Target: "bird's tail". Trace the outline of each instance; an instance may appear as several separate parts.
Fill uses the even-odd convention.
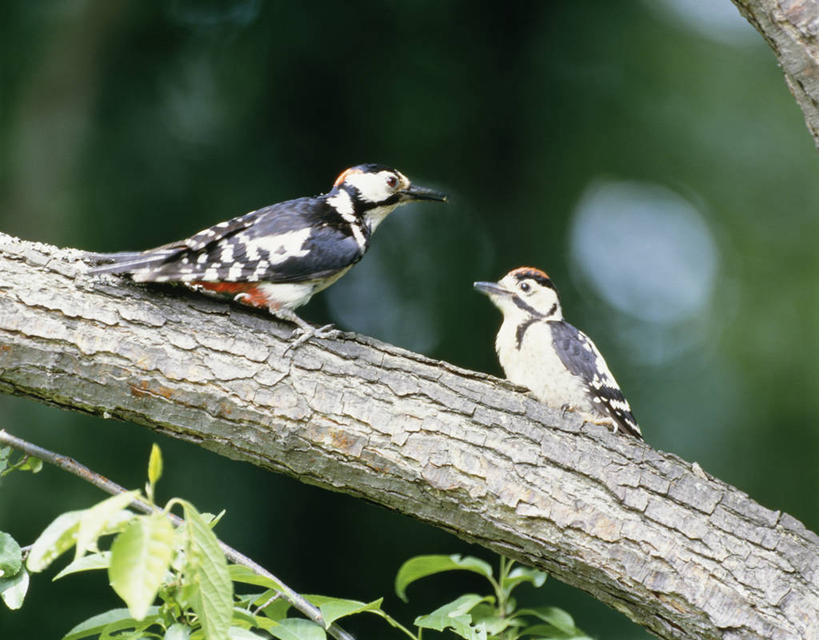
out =
[[[134,273],[133,272],[157,267],[164,263],[169,257],[179,253],[179,249],[160,249],[140,252],[97,253],[89,255],[88,259],[94,266],[87,271],[89,275]]]

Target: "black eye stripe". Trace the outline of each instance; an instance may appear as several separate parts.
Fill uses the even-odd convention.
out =
[[[520,298],[516,296],[512,297],[512,302],[518,307],[537,319],[545,317],[544,315],[540,313]]]

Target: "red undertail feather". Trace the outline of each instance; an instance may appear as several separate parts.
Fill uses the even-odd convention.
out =
[[[255,307],[269,309],[277,307],[273,301],[269,299],[259,287],[257,282],[205,282],[197,281],[190,283],[191,288],[211,294],[229,297],[240,303]]]

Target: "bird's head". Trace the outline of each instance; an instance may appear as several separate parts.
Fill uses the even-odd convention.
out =
[[[488,296],[493,304],[500,309],[506,319],[517,323],[532,319],[562,320],[562,313],[557,293],[551,280],[545,272],[531,267],[520,267],[511,271],[496,283],[490,282],[474,282],[474,288]]]
[[[349,168],[340,174],[333,185],[335,194],[331,198],[331,203],[343,213],[354,213],[365,218],[373,230],[395,207],[418,200],[446,201],[446,195],[437,191],[414,185],[404,174],[395,169],[376,164],[363,164]]]

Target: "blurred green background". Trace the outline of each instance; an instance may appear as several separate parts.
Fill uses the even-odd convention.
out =
[[[141,249],[178,239],[213,223],[283,199],[327,191],[340,170],[361,162],[391,163],[419,183],[451,193],[449,206],[417,205],[399,210],[379,229],[370,253],[352,272],[302,311],[307,320],[337,324],[468,368],[500,373],[491,344],[501,317],[470,285],[526,263],[548,270],[560,288],[567,318],[593,336],[629,397],[649,443],[693,461],[772,508],[784,510],[819,530],[819,286],[817,153],[769,49],[727,0],[651,0],[564,2],[264,2],[260,0],[68,1],[5,1],[0,36],[0,230],[23,238],[97,251]],[[73,456],[129,487],[141,487],[151,441],[162,445],[167,467],[159,498],[182,494],[206,511],[228,510],[217,533],[300,590],[367,600],[386,595],[385,606],[406,623],[464,589],[479,588],[467,575],[446,577],[410,588],[409,606],[392,596],[392,579],[401,562],[414,554],[472,552],[492,560],[491,554],[398,514],[225,459],[136,426],[102,421],[2,395],[0,425],[39,444]],[[58,638],[79,620],[118,604],[101,573],[49,582],[52,572],[34,578],[25,607],[15,614],[0,609],[0,638]],[[0,485],[0,526],[26,544],[58,513],[101,499],[99,492],[50,467],[37,476],[14,474]],[[645,639],[648,634],[583,593],[550,580],[533,602],[565,607],[589,633],[602,639]],[[365,637],[399,638],[379,621],[353,620],[346,626]]]

